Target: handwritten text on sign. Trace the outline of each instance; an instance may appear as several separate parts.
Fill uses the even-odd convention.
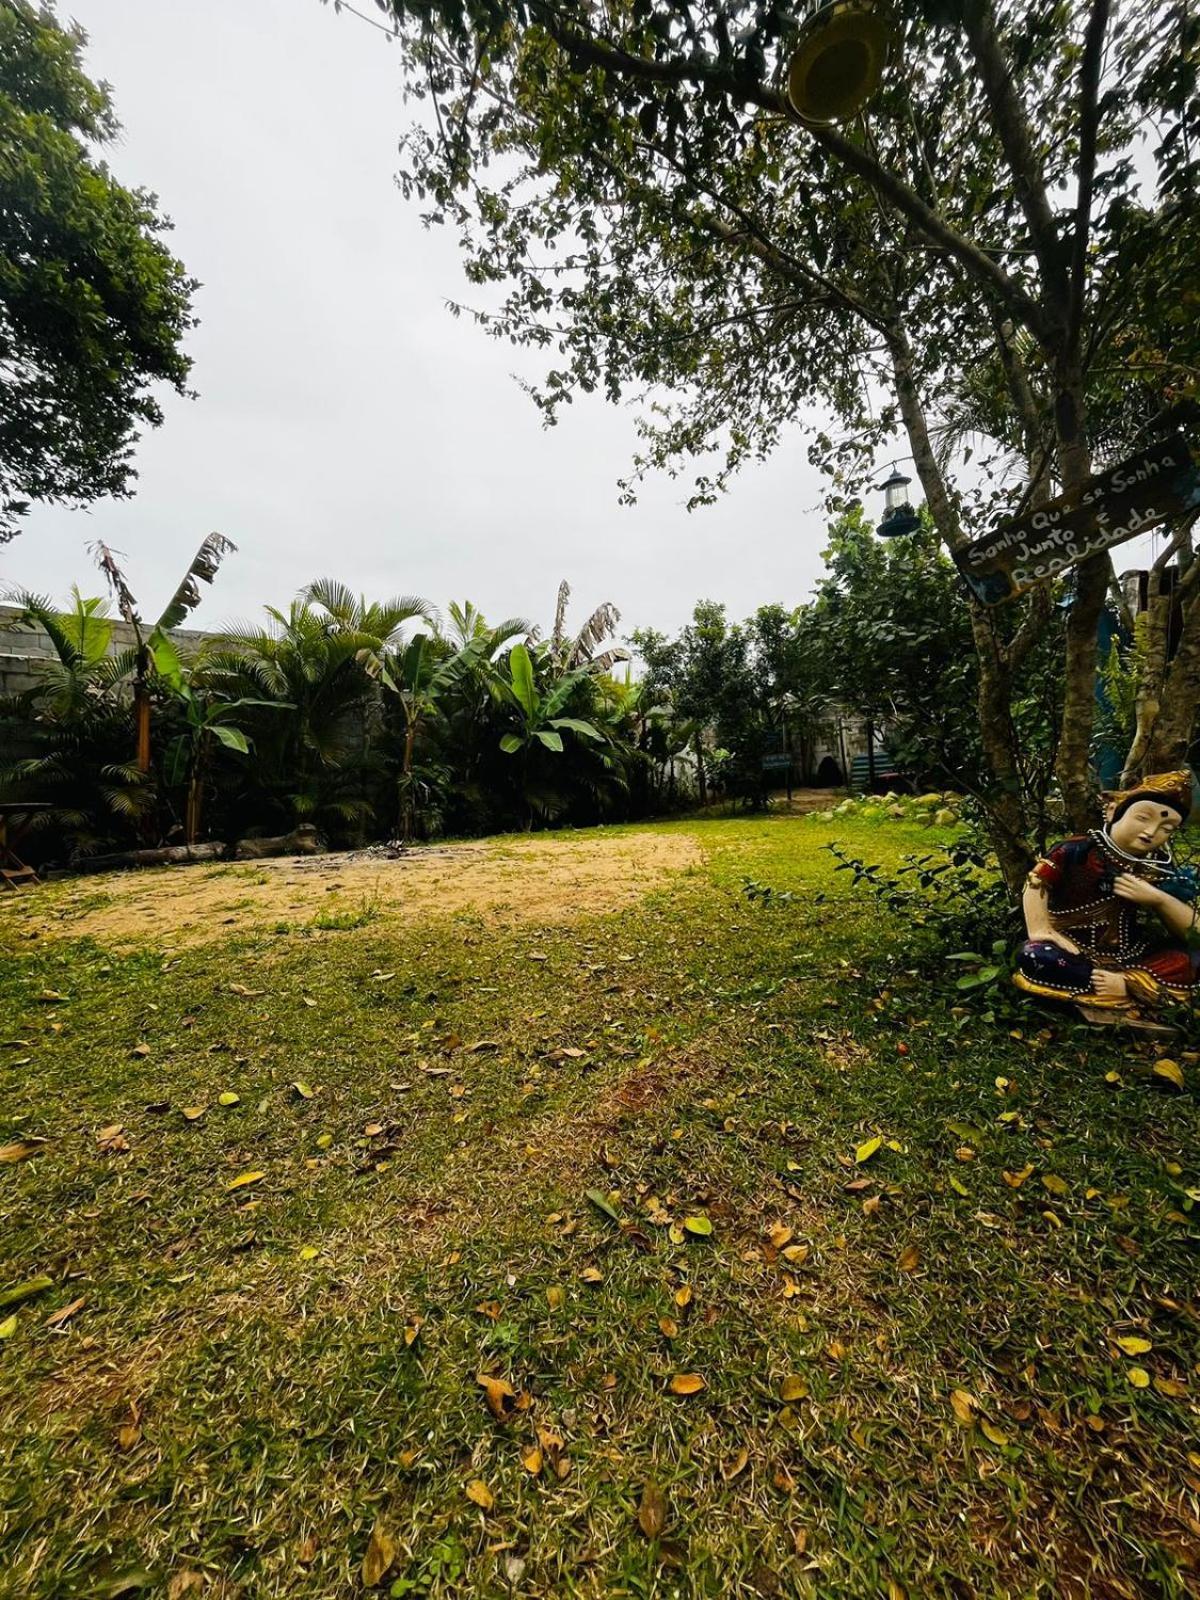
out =
[[[977,540],[956,556],[960,571],[978,598],[985,604],[998,604],[1056,576],[1068,567],[1200,506],[1200,476],[1185,437],[1176,434],[1090,481],[1082,494],[1056,499]]]

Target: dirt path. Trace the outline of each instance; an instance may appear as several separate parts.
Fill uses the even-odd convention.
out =
[[[457,913],[485,913],[492,922],[556,922],[623,909],[703,858],[697,839],[680,828],[663,828],[631,834],[594,832],[426,847],[398,857],[367,851],[216,866],[188,865],[109,874],[44,888],[21,897],[19,917],[22,931],[43,936],[92,937],[117,946],[146,941],[175,946],[198,944],[279,925],[306,926],[317,920],[348,926],[382,917],[410,920]]]

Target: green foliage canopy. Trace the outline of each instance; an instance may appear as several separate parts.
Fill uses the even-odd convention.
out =
[[[196,285],[163,242],[168,224],[151,193],[121,186],[90,147],[112,140],[118,130],[108,90],[87,78],[80,61],[86,36],[77,28],[60,28],[51,11],[20,0],[0,0],[0,543],[11,538],[31,501],[87,501],[131,493],[133,447],[140,427],[159,425],[163,417],[152,386],[163,381],[184,395],[191,362],[182,350]]]

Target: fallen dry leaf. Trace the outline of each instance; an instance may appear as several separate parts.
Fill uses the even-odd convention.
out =
[[[265,1172],[261,1170],[255,1170],[242,1173],[226,1184],[226,1191],[237,1190],[259,1182],[265,1176]]]
[[[950,1396],[951,1406],[958,1421],[968,1427],[974,1422],[975,1416],[976,1402],[970,1393],[961,1389],[955,1389]]]
[[[203,1575],[195,1569],[182,1569],[170,1578],[166,1592],[166,1600],[184,1600],[187,1595],[201,1593],[203,1586]]]
[[[692,1303],[693,1296],[693,1292],[690,1286],[685,1284],[675,1291],[674,1300],[677,1307],[683,1309]]]
[[[920,1263],[920,1252],[918,1246],[910,1243],[901,1251],[897,1264],[900,1272],[909,1273],[916,1271]]]
[[[485,1390],[485,1398],[488,1408],[498,1420],[507,1421],[515,1414],[519,1407],[519,1397],[510,1385],[504,1380],[479,1372],[476,1376],[476,1382]]]
[[[535,1478],[541,1473],[544,1460],[543,1453],[539,1447],[534,1446],[522,1453],[521,1460],[523,1468]]]
[[[659,1327],[662,1334],[668,1339],[672,1339],[678,1336],[679,1330],[679,1325],[674,1319],[664,1316],[659,1319]]]
[[[364,1588],[375,1588],[383,1581],[392,1566],[396,1556],[396,1542],[381,1522],[377,1521],[372,1530],[362,1565],[361,1576]]]
[[[882,1146],[884,1142],[882,1136],[875,1136],[859,1144],[855,1151],[855,1163],[860,1165],[870,1160]]]
[[[547,1288],[546,1293],[547,1304],[551,1310],[561,1309],[566,1300],[566,1289],[560,1285],[552,1285]]]
[[[182,1108],[182,1114],[187,1121],[193,1122],[202,1118],[205,1114],[207,1107],[203,1105],[195,1105]]]
[[[45,1321],[44,1326],[50,1328],[61,1326],[73,1317],[86,1303],[86,1296],[81,1296],[50,1315]]]
[[[726,1482],[731,1482],[739,1476],[745,1469],[749,1461],[749,1450],[743,1445],[731,1460],[722,1466],[722,1476]]]
[[[772,1228],[767,1236],[770,1244],[775,1248],[781,1250],[790,1243],[794,1236],[793,1230],[782,1223],[778,1223]]]
[[[666,1525],[666,1504],[664,1495],[660,1488],[652,1483],[647,1483],[644,1487],[639,1506],[637,1516],[639,1526],[646,1538],[655,1539],[660,1537]]]
[[[11,1164],[27,1159],[35,1154],[45,1146],[48,1141],[42,1138],[27,1138],[0,1146],[0,1164]]]
[[[1114,1341],[1126,1356],[1133,1356],[1145,1354],[1153,1348],[1151,1340],[1140,1336],[1129,1335],[1116,1338]]]
[[[465,1488],[466,1497],[485,1512],[490,1512],[494,1507],[496,1498],[483,1480],[477,1479],[471,1481]]]
[[[681,1396],[688,1396],[698,1393],[706,1387],[706,1380],[699,1374],[692,1373],[674,1375],[670,1380],[668,1387],[671,1393]]]
[[[780,1398],[785,1402],[789,1403],[806,1397],[809,1391],[807,1382],[801,1375],[788,1375],[782,1382],[780,1388]]]

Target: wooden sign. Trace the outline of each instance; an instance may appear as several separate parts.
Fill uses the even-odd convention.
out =
[[[1176,433],[1088,482],[1082,493],[1060,497],[999,527],[954,556],[962,574],[978,599],[988,606],[1001,603],[1051,579],[1070,566],[1200,506],[1200,475],[1185,436]]]

